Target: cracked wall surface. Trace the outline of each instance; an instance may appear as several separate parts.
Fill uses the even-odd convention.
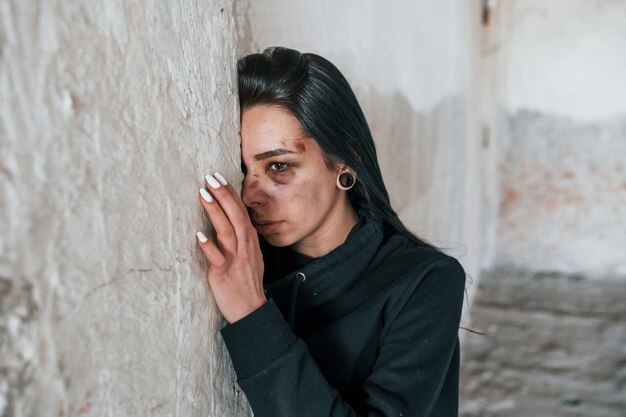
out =
[[[250,412],[243,395],[236,387],[230,361],[218,333],[223,323],[204,280],[205,264],[195,240],[195,230],[208,226],[196,195],[205,174],[218,169],[236,183],[239,178],[238,105],[236,95],[236,44],[232,4],[228,1],[207,2],[190,0],[162,1],[0,1],[0,296],[0,416],[248,416]]]

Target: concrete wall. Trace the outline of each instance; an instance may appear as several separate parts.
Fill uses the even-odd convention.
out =
[[[484,188],[486,238],[481,279],[471,311],[471,327],[486,334],[468,336],[463,347],[462,406],[464,416],[549,416],[624,417],[626,408],[626,324],[624,320],[626,300],[626,142],[626,2],[601,0],[507,0],[487,2],[494,6],[484,32],[482,108],[483,135],[487,142]]]
[[[204,174],[218,169],[234,180],[239,174],[238,109],[235,78],[235,27],[230,1],[156,1],[0,1],[0,284],[0,416],[249,416],[244,397],[235,387],[229,358],[217,334],[222,323],[203,277],[206,268],[193,234],[207,223],[196,198]]]
[[[269,46],[285,46],[319,54],[330,60],[344,73],[360,101],[376,142],[381,168],[394,207],[406,224],[421,236],[445,247],[448,252],[460,258],[468,273],[476,280],[480,256],[480,148],[477,125],[473,124],[476,99],[479,17],[478,2],[461,0],[446,1],[404,0],[391,4],[383,1],[319,1],[235,0],[239,42],[239,55],[260,51]]]

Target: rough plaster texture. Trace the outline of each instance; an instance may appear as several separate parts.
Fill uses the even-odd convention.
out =
[[[205,266],[195,240],[195,231],[207,225],[196,195],[204,174],[219,169],[236,183],[239,178],[238,108],[235,91],[235,28],[230,2],[181,0],[164,2],[80,1],[0,1],[0,318],[0,416],[249,416],[247,402],[235,386],[229,358],[218,335],[222,322],[204,280]]]
[[[236,0],[236,11],[240,55],[279,45],[319,54],[329,59],[342,71],[355,91],[373,133],[383,174],[394,207],[406,224],[421,236],[441,246],[460,259],[469,274],[475,279],[480,257],[479,248],[480,200],[479,185],[480,147],[476,127],[471,122],[475,107],[475,81],[478,75],[475,59],[478,55],[478,1],[456,1],[403,0],[392,5],[382,1],[363,2],[355,0],[338,2],[330,0],[312,2],[301,0],[291,2]]]

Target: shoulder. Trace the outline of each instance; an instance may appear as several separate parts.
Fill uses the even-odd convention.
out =
[[[458,325],[464,299],[466,278],[465,270],[457,259],[438,250],[418,243],[409,238],[399,234],[395,234],[384,240],[377,257],[377,278],[385,283],[386,293],[386,322],[393,323],[401,316],[410,321],[434,320],[441,325],[449,325],[451,329]]]
[[[399,285],[403,281],[411,282],[420,281],[427,277],[445,280],[450,284],[454,284],[464,287],[466,274],[462,265],[457,259],[438,250],[421,244],[399,233],[386,234],[372,262],[372,266],[388,277],[392,281]]]

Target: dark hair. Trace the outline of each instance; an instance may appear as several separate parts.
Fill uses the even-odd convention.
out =
[[[382,219],[383,223],[420,244],[438,250],[435,246],[419,238],[405,227],[391,206],[376,156],[376,150],[368,124],[353,92],[347,81],[338,69],[326,59],[312,53],[301,53],[295,50],[281,47],[270,47],[262,52],[245,56],[238,61],[238,79],[240,108],[242,113],[246,108],[261,104],[278,105],[286,109],[297,118],[308,136],[314,138],[322,150],[327,164],[333,170],[337,163],[344,163],[356,172],[357,182],[348,192],[350,201],[356,210],[365,209],[371,214]]]

